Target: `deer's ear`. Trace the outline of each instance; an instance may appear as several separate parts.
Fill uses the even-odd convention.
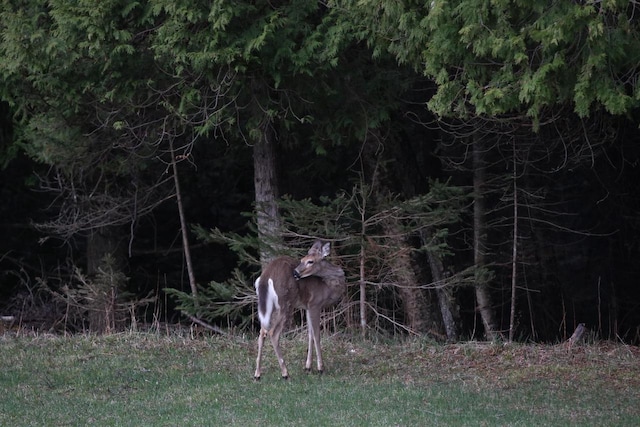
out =
[[[322,259],[330,254],[330,242],[326,242],[322,247]]]
[[[308,251],[308,255],[321,255],[322,249],[322,245],[321,241],[316,241]]]

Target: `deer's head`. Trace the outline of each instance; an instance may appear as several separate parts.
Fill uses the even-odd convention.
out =
[[[302,258],[298,266],[294,269],[293,274],[296,280],[318,274],[324,267],[322,261],[330,252],[330,244],[329,242],[322,244],[322,241],[316,241],[309,250],[307,255]]]

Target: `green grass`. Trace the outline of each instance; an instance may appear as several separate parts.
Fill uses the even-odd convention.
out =
[[[169,336],[130,333],[100,337],[73,336],[0,337],[0,425],[19,426],[111,425],[116,426],[216,426],[329,425],[334,426],[493,425],[595,425],[640,425],[640,348],[604,343],[578,347],[465,343],[445,346],[415,340],[387,343],[335,337],[324,340],[326,374],[304,374],[305,337],[292,337],[283,341],[291,378],[283,382],[271,348],[266,348],[262,381],[253,382],[255,341],[237,338]]]

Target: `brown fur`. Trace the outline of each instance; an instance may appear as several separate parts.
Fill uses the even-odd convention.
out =
[[[300,263],[289,257],[279,257],[272,261],[263,271],[256,286],[260,315],[264,316],[267,311],[269,279],[273,280],[273,286],[278,298],[279,310],[274,307],[267,325],[263,324],[258,342],[258,354],[254,378],[259,379],[261,375],[260,364],[264,337],[268,334],[279,362],[283,378],[288,378],[288,372],[280,350],[279,341],[281,332],[289,326],[294,309],[298,308],[306,310],[309,333],[309,344],[307,360],[305,366],[306,370],[311,370],[312,351],[315,346],[318,363],[318,371],[322,373],[323,367],[320,345],[319,326],[321,313],[323,309],[338,302],[341,298],[346,288],[343,270],[322,259],[328,252],[328,244],[323,252],[319,251],[320,246],[317,242]],[[294,277],[294,269],[300,278],[298,281]]]

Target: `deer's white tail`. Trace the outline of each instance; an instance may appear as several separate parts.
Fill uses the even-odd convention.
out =
[[[270,329],[271,316],[274,310],[280,308],[277,295],[275,291],[273,280],[270,277],[265,284],[260,277],[256,280],[255,285],[258,297],[258,316],[262,328],[266,330]]]

